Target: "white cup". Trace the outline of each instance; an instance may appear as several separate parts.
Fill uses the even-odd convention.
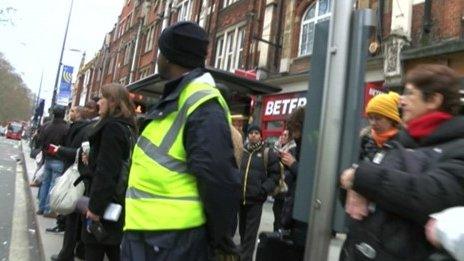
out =
[[[88,154],[90,150],[90,143],[87,141],[86,141],[82,143],[81,146],[83,153]]]

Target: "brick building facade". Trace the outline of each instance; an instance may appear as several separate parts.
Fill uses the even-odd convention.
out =
[[[319,22],[330,19],[334,0],[134,0],[127,0],[112,31],[108,33],[103,42],[101,50],[90,62],[81,66],[74,89],[73,104],[82,104],[92,96],[99,94],[99,89],[103,84],[114,82],[129,84],[157,72],[156,61],[158,53],[157,40],[162,30],[169,25],[182,20],[190,20],[198,23],[210,34],[210,44],[205,65],[233,73],[237,69],[255,71],[258,80],[281,87],[282,93],[278,98],[301,97],[310,87],[309,70],[316,64],[311,64],[312,46],[314,34],[314,25]],[[464,4],[463,0],[357,0],[357,8],[373,8],[381,19],[370,40],[370,52],[367,65],[366,80],[369,86],[379,87],[385,85],[395,88],[399,87],[405,72],[419,63],[428,62],[447,64],[464,76],[464,54],[463,27]],[[278,131],[282,127],[281,122],[290,111],[283,112],[280,119],[274,117],[272,122],[264,122],[266,103],[273,97],[258,97],[254,101],[258,108],[255,112],[254,118],[261,121],[264,128],[268,128],[267,124]]]

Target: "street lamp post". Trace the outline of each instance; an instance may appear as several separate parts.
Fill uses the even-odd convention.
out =
[[[60,56],[58,67],[55,80],[51,105],[52,109],[55,104],[56,104],[56,100],[58,85],[59,78],[62,62],[63,55],[66,43],[67,35],[70,21],[73,5],[73,1],[75,0],[71,0],[70,8],[69,10],[66,27]]]

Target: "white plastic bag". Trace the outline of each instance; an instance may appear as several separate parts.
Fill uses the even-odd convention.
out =
[[[77,160],[70,168],[68,168],[64,174],[56,179],[56,182],[50,192],[50,206],[51,210],[59,214],[67,215],[75,211],[76,204],[78,199],[83,196],[84,192],[84,184],[81,182],[74,187],[74,183],[80,175],[77,168]],[[77,156],[79,152],[78,150]]]
[[[35,158],[35,161],[37,165],[40,165],[42,161],[43,157],[42,151],[40,151]]]
[[[31,186],[35,186],[39,187],[41,184],[43,180],[43,175],[45,167],[45,164],[43,164],[39,166],[38,165],[32,179]]]

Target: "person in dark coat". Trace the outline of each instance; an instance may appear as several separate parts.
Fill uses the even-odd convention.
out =
[[[69,128],[68,124],[64,121],[65,109],[63,106],[57,105],[53,108],[53,118],[52,122],[44,126],[40,133],[37,141],[38,147],[42,148],[42,152],[43,154],[45,167],[43,180],[40,188],[39,197],[39,206],[37,214],[55,218],[56,214],[50,212],[49,199],[49,192],[53,186],[57,177],[58,177],[63,173],[64,167],[64,163],[60,158],[56,156],[57,146],[63,145]]]
[[[370,161],[372,162],[377,160],[376,156],[381,154],[386,149],[389,147],[389,142],[393,141],[396,137],[401,123],[399,112],[399,101],[400,97],[396,92],[391,92],[387,94],[379,94],[370,100],[366,107],[365,113],[368,119],[369,127],[362,131],[361,140],[361,145],[359,157],[359,161]],[[342,202],[344,203],[346,212],[351,218],[358,219],[368,215],[368,210],[369,204],[368,200],[352,190],[348,190],[346,195],[342,189],[341,195],[346,196]]]
[[[368,215],[359,219],[356,225],[351,227],[349,240],[345,245],[341,256],[342,260],[426,260],[442,253],[425,240],[424,226],[431,214],[455,206],[464,205],[464,122],[464,118],[457,115],[460,107],[459,84],[459,77],[451,68],[441,65],[421,65],[409,71],[406,77],[406,85],[401,101],[405,129],[399,132],[396,141],[391,143],[388,150],[376,156],[377,160],[360,162],[358,166],[347,169],[340,176],[341,187],[347,190],[351,189],[373,203]]]
[[[173,193],[159,200],[163,204],[156,207],[148,201],[148,207],[136,207],[139,212],[145,212],[148,217],[161,209],[162,214],[155,214],[162,218],[171,219],[175,226],[185,221],[183,209],[176,207],[177,202],[201,202],[202,224],[186,224],[177,229],[162,224],[157,226],[157,220],[144,220],[143,225],[130,224],[140,222],[138,213],[131,212],[127,208],[125,229],[122,245],[122,260],[168,260],[172,261],[195,260],[210,260],[216,256],[234,255],[238,252],[230,234],[237,212],[240,194],[240,177],[234,157],[228,114],[224,107],[223,99],[215,93],[215,82],[211,75],[203,69],[206,56],[208,43],[208,36],[202,28],[191,22],[179,22],[165,29],[159,39],[160,53],[157,61],[161,77],[169,81],[164,86],[163,94],[158,104],[150,109],[142,126],[141,138],[151,139],[155,132],[150,132],[150,124],[154,125],[157,121],[168,122],[167,116],[181,112],[182,98],[190,86],[206,86],[215,96],[204,101],[181,122],[185,126],[180,134],[184,143],[177,149],[185,151],[186,159],[185,165],[186,173],[173,171],[179,180],[192,179],[197,185],[198,198],[187,200],[168,200],[170,196],[180,196]],[[129,184],[147,184],[142,192],[148,194],[164,193],[173,184],[165,184],[156,180],[139,179],[141,172],[134,171],[134,165],[143,166],[147,171],[143,173],[149,175],[151,169],[159,169],[155,161],[151,163],[141,159],[144,153],[136,144],[136,148],[140,153],[138,158],[134,149]],[[162,152],[155,160],[169,155]],[[154,127],[162,132],[163,127],[158,125]],[[169,211],[162,210],[171,206],[175,206]],[[126,197],[126,205],[132,199]],[[130,185],[128,189],[137,189]],[[192,182],[186,182],[188,186]]]
[[[281,153],[288,152],[295,158],[296,152],[296,144],[294,140],[290,138],[288,129],[285,129],[280,136],[278,141],[275,143],[274,148],[276,151]],[[273,208],[274,218],[274,222],[273,227],[275,231],[282,229],[282,212],[286,195],[289,191],[283,192],[273,196],[274,197]],[[285,169],[285,181],[287,185],[291,182],[291,174],[288,169]]]
[[[242,197],[239,214],[239,231],[241,239],[241,243],[242,251],[240,260],[245,261],[251,261],[253,256],[257,235],[261,219],[263,204],[267,198],[274,190],[277,185],[280,175],[279,159],[277,154],[269,148],[265,148],[261,135],[261,129],[255,125],[251,125],[248,130],[248,139],[249,143],[245,145],[240,168],[242,175]]]
[[[293,215],[292,217],[296,186],[296,180],[298,176],[298,172],[302,135],[302,131],[305,113],[305,107],[299,107],[289,116],[286,122],[286,127],[289,132],[289,137],[295,141],[296,146],[287,152],[284,151],[279,153],[280,160],[284,164],[286,173],[286,181],[288,188],[288,192],[284,195],[284,199],[280,221],[282,229],[287,230],[291,229],[294,225]]]
[[[123,206],[125,191],[118,191],[121,182],[127,179],[127,173],[122,173],[123,166],[129,159],[132,149],[133,137],[137,132],[135,124],[135,112],[133,104],[126,89],[118,84],[110,84],[102,87],[102,96],[98,103],[100,119],[89,134],[90,150],[88,157],[84,155],[84,161],[88,161],[91,177],[89,189],[86,193],[89,198],[89,205],[86,214],[86,221],[83,225],[82,232],[82,239],[85,244],[85,261],[103,261],[105,254],[110,261],[120,260],[120,246],[122,235],[124,209],[116,222],[104,220],[103,215],[110,203],[115,203]],[[100,233],[96,237],[95,233]],[[92,227],[97,228],[95,231]]]
[[[85,114],[84,107],[77,106],[70,108],[69,115],[69,119],[72,123],[70,127],[63,146],[59,146],[57,152],[57,156],[64,160],[64,169],[66,170],[73,165],[82,142],[87,141],[88,139],[87,135],[89,131],[91,122],[90,120],[84,118]],[[80,242],[80,234],[81,228],[80,215],[77,213],[72,213],[64,216],[62,215],[58,216],[57,221],[57,225],[53,228],[46,229],[47,232],[56,233],[64,231],[63,243],[61,251],[56,255],[52,255],[51,260],[74,260],[74,251],[78,242]],[[81,175],[84,173],[85,166],[82,161],[78,161],[78,170]],[[76,249],[76,254],[83,258],[83,251],[81,246]],[[77,249],[81,249],[78,252]]]

